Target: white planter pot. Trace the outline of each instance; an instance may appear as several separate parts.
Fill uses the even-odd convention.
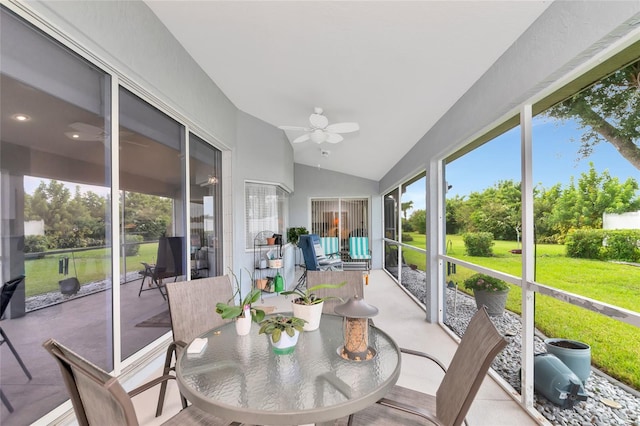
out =
[[[236,331],[239,336],[243,336],[249,334],[251,328],[252,320],[251,315],[249,312],[247,316],[241,316],[236,318],[235,321]]]
[[[310,305],[304,305],[298,304],[292,301],[292,308],[293,316],[299,318],[303,319],[308,322],[306,322],[303,327],[303,331],[312,331],[318,329],[320,322],[324,301],[318,304]]]
[[[297,343],[300,333],[295,329],[294,336],[290,336],[285,332],[282,333],[279,342],[273,342],[271,334],[269,335],[269,339],[272,346],[272,350],[279,355],[289,354],[293,352]]]

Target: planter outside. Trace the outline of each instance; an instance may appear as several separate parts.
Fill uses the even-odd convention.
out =
[[[559,338],[549,338],[544,341],[548,353],[552,354],[559,358],[584,384],[591,373],[591,363],[590,346],[585,343],[577,341]]]
[[[239,336],[243,336],[249,334],[251,329],[252,319],[250,313],[246,312],[244,313],[249,315],[247,316],[240,316],[235,319],[235,323],[236,331]]]
[[[474,295],[477,307],[479,310],[483,306],[487,306],[487,311],[490,316],[500,316],[504,313],[507,297],[509,290],[492,292],[494,291],[474,290]]]
[[[273,352],[278,355],[283,355],[292,353],[295,349],[298,339],[300,333],[295,329],[294,336],[290,336],[285,332],[282,333],[279,342],[273,342],[272,335],[269,335],[269,340],[271,344]]]
[[[324,302],[312,305],[304,305],[296,303],[292,300],[292,306],[293,316],[303,319],[308,322],[304,323],[303,330],[306,331],[312,331],[318,329],[320,322]]]

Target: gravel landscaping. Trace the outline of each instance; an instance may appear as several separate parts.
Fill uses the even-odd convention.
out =
[[[535,407],[545,418],[555,425],[625,425],[640,426],[640,393],[616,382],[593,368],[584,388],[588,396],[587,400],[576,403],[572,408],[562,409],[541,395],[535,394]],[[510,343],[497,357],[491,367],[515,389],[519,391],[520,387],[519,373],[520,369],[520,350],[521,328],[520,317],[507,311],[502,317],[492,317],[494,324]],[[470,296],[452,289],[448,289],[445,324],[459,336],[463,334],[470,319],[476,311],[475,300]],[[405,267],[402,271],[403,286],[419,300],[425,300],[425,273]],[[546,352],[542,336],[535,336],[536,353]],[[619,408],[609,406],[618,404]]]

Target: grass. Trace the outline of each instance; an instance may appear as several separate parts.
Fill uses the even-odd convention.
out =
[[[77,275],[81,285],[101,280],[110,275],[111,255],[110,249],[102,248],[93,250],[74,252],[72,257],[71,253],[48,255],[41,259],[30,259],[25,261],[26,289],[26,297],[51,292],[59,291],[58,281],[64,278]],[[157,243],[141,244],[137,256],[126,257],[127,272],[142,270],[141,262],[154,263],[157,250]],[[59,269],[58,262],[64,256],[69,256],[68,275],[66,276],[58,273]],[[75,271],[74,268],[74,257],[75,259]]]
[[[640,391],[640,328],[633,326],[544,295],[536,294],[535,305],[535,327],[549,337],[561,337],[584,342],[590,344],[593,364],[603,371]],[[573,259],[565,256],[564,246],[541,244],[536,246],[536,282],[640,313],[640,267],[586,259]],[[493,257],[474,257],[466,255],[462,238],[457,235],[449,235],[447,239],[447,253],[452,257],[516,276],[521,276],[521,255],[509,253],[511,249],[520,248],[516,242],[495,241]],[[521,292],[519,286],[512,286],[507,302],[507,309],[521,314]],[[409,264],[416,264],[421,271],[426,269],[426,257],[421,253],[403,249],[404,260]],[[448,277],[461,285],[465,278],[473,273],[470,269],[458,267],[457,273]],[[413,240],[407,244],[425,249],[425,236],[412,233]]]

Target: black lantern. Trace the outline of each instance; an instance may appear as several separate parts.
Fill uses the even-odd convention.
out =
[[[362,361],[370,359],[375,355],[375,350],[369,347],[368,341],[369,339],[369,318],[377,315],[378,311],[376,307],[370,305],[356,295],[343,304],[336,306],[334,310],[336,314],[340,315],[344,317],[343,324],[344,346],[338,351],[343,358],[356,361]]]

